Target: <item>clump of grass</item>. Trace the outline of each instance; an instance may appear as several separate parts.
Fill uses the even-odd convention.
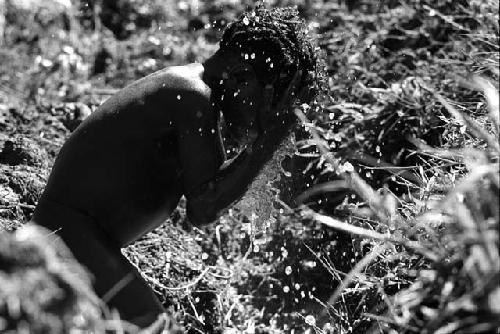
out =
[[[313,138],[301,142],[301,148],[316,158],[316,167],[321,170],[314,186],[301,197],[301,202],[312,196],[323,195],[313,206],[321,212],[302,210],[303,217],[351,234],[353,238],[368,246],[363,257],[344,278],[332,276],[340,284],[328,301],[322,301],[325,310],[317,319],[317,332],[328,318],[336,330],[350,332],[378,331],[415,333],[490,332],[498,328],[498,306],[494,301],[498,291],[498,224],[499,220],[498,139],[498,95],[494,81],[466,75],[471,72],[490,75],[495,80],[499,72],[489,65],[498,63],[498,23],[493,20],[481,25],[474,21],[486,13],[498,15],[494,1],[484,5],[473,4],[461,6],[459,15],[441,2],[434,4],[423,1],[411,7],[416,10],[406,19],[399,17],[398,6],[388,8],[380,5],[381,12],[356,18],[347,16],[343,20],[359,23],[366,19],[364,30],[388,13],[397,14],[389,19],[398,29],[391,32],[392,36],[373,35],[363,41],[376,46],[366,49],[358,48],[346,38],[336,38],[342,53],[329,55],[339,67],[330,82],[338,94],[319,112],[308,114],[312,122],[301,112],[297,113]],[[346,197],[344,203],[334,211],[320,203],[329,193],[346,188],[354,189],[358,197]],[[429,40],[412,41],[423,44],[414,48],[408,39],[412,28],[401,26],[411,24],[420,27],[419,33],[427,31]],[[405,71],[397,71],[390,67],[405,52],[411,59],[402,63]],[[464,63],[457,61],[465,56],[460,50],[481,56]],[[447,26],[447,36],[438,34],[437,21]],[[365,39],[366,30],[355,31]],[[343,222],[338,208],[345,209]],[[342,91],[337,91],[347,82],[351,84]],[[345,92],[357,97],[354,102]],[[485,96],[488,103],[482,102],[481,93]],[[445,62],[438,59],[442,56],[448,57]],[[417,59],[422,69],[414,66]],[[459,76],[446,75],[446,70]],[[429,12],[435,18],[428,21]],[[341,68],[343,60],[349,65]]]
[[[446,155],[465,162],[468,173],[452,188],[441,202],[439,208],[425,212],[417,218],[419,225],[425,228],[432,216],[439,215],[445,230],[441,233],[437,233],[434,241],[427,247],[440,256],[432,264],[430,268],[419,273],[416,283],[396,295],[394,299],[393,312],[389,316],[398,328],[407,328],[404,332],[433,333],[489,333],[498,329],[500,310],[498,302],[500,265],[498,224],[500,220],[499,194],[500,184],[499,174],[498,117],[498,94],[492,84],[481,78],[476,78],[473,84],[483,91],[490,107],[490,119],[495,131],[493,135],[481,128],[477,122],[462,114],[446,102],[443,97],[438,97],[461,124],[478,137],[490,143],[485,149],[465,148],[451,154],[446,150],[435,149],[435,153]]]
[[[406,333],[452,333],[461,332],[487,333],[496,330],[499,324],[498,283],[500,266],[498,221],[499,222],[499,197],[500,181],[499,177],[498,94],[491,83],[481,78],[477,78],[470,85],[483,90],[490,107],[490,121],[494,131],[493,135],[482,129],[477,122],[456,110],[441,96],[436,94],[436,99],[441,102],[456,119],[479,139],[489,144],[486,149],[469,147],[453,151],[425,146],[423,150],[458,161],[466,165],[467,173],[446,195],[435,208],[424,207],[413,217],[403,218],[393,195],[382,196],[362,180],[355,171],[342,170],[340,163],[330,156],[327,143],[320,138],[313,126],[309,128],[324,158],[363,199],[378,222],[376,227],[380,232],[360,226],[344,223],[334,218],[308,211],[303,211],[304,216],[331,227],[365,238],[376,240],[372,249],[353,269],[345,278],[325,305],[327,309],[334,306],[341,296],[350,293],[347,288],[354,282],[362,286],[371,286],[375,283],[369,279],[359,280],[368,265],[382,255],[389,256],[388,248],[401,245],[408,255],[417,254],[426,264],[416,276],[415,282],[392,298],[386,297],[384,282],[376,282],[387,308],[386,317],[366,313],[367,318],[376,319],[382,330],[394,329]],[[299,116],[304,122],[308,122],[304,115],[299,112]]]
[[[149,327],[142,330],[138,327],[121,320],[117,312],[109,309],[97,296],[92,288],[91,276],[73,257],[70,251],[58,237],[45,229],[31,223],[12,233],[0,232],[0,332],[5,333],[52,333],[85,332],[100,333],[111,332],[148,334],[159,333],[179,333],[178,328],[169,316],[163,315]]]
[[[102,311],[100,302],[91,288],[90,277],[72,257],[62,242],[48,236],[48,231],[31,226],[11,234],[4,232],[0,235],[0,332],[38,332],[63,333],[72,329],[93,330],[104,330],[102,319]]]

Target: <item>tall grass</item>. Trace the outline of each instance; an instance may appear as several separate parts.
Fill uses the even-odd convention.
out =
[[[488,18],[472,30],[455,22],[458,16],[446,15],[434,9],[444,2],[433,4],[422,1],[412,8],[426,10],[462,32],[454,43],[449,42],[447,66],[453,73],[434,72],[418,78],[423,72],[416,69],[412,79],[413,85],[393,84],[388,91],[403,98],[397,104],[405,106],[399,117],[413,127],[408,112],[414,117],[425,117],[414,113],[422,103],[432,106],[426,112],[441,110],[439,140],[430,145],[421,129],[390,134],[390,128],[384,127],[376,140],[362,143],[356,159],[348,149],[339,153],[332,144],[335,133],[314,113],[310,121],[302,110],[296,111],[318,150],[326,170],[343,180],[317,184],[306,196],[336,191],[347,186],[356,192],[361,201],[351,207],[349,222],[304,208],[302,214],[307,218],[329,227],[346,232],[371,244],[371,249],[338,284],[337,289],[324,305],[324,310],[319,319],[330,320],[331,325],[314,328],[318,332],[327,332],[332,329],[342,332],[359,332],[360,327],[340,325],[343,316],[339,312],[350,296],[357,294],[376,294],[381,302],[370,311],[363,312],[361,318],[373,320],[370,332],[405,333],[489,333],[498,331],[500,324],[499,284],[500,272],[499,239],[499,131],[498,60],[498,3],[494,1],[473,4],[461,8],[473,19]],[[407,141],[414,146],[410,155],[421,155],[415,166],[404,167],[404,159],[384,163],[384,157],[395,157],[380,140],[383,135],[386,141]],[[326,110],[341,110],[357,114],[361,126],[343,133],[362,135],[370,141],[375,124],[366,120],[352,103],[340,102]],[[382,188],[364,172],[371,168],[385,171],[405,187],[403,192],[387,183]],[[380,122],[391,100],[355,106]],[[387,282],[391,282],[396,275],[408,278],[406,286],[390,292]],[[466,64],[453,60],[464,45],[469,54]],[[377,159],[370,156],[371,145],[379,147]],[[346,147],[356,140],[345,136]],[[370,114],[369,107],[379,109]],[[385,272],[376,274],[374,267]],[[341,124],[340,131],[349,127]],[[463,98],[469,101],[452,101]],[[364,213],[358,209],[365,206]]]

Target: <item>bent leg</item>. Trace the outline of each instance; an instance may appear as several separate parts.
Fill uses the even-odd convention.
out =
[[[122,255],[120,249],[96,224],[91,218],[81,213],[49,200],[42,198],[35,211],[32,221],[53,231],[61,237],[76,259],[89,270],[94,277],[94,288],[96,292],[110,308],[118,310],[121,318],[141,327],[147,326],[154,322],[160,314],[165,311],[151,289],[134,266]]]

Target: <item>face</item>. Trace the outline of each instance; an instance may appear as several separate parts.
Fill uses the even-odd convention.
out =
[[[218,52],[204,63],[205,70],[203,79],[208,84],[212,91],[211,100],[215,109],[222,112],[227,128],[229,135],[241,145],[246,145],[255,140],[258,134],[259,127],[258,120],[258,113],[264,102],[264,87],[257,79],[256,75],[251,65],[243,61],[238,53],[231,52]]]

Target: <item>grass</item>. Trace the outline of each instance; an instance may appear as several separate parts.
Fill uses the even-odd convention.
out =
[[[179,322],[191,333],[287,333],[292,332],[345,333],[496,333],[500,325],[499,247],[499,53],[498,1],[396,1],[357,1],[348,6],[339,2],[297,2],[318,40],[327,68],[329,94],[312,105],[296,108],[301,125],[255,181],[246,196],[215,223],[202,230],[189,228],[182,202],[167,223],[124,250]],[[39,43],[30,42],[35,30],[15,24],[6,29],[6,46],[0,56],[13,65],[0,68],[0,118],[4,117],[0,147],[17,137],[28,138],[30,144],[48,152],[48,162],[13,165],[2,162],[5,178],[0,178],[0,193],[9,195],[0,201],[0,220],[6,227],[28,218],[41,184],[32,180],[35,174],[44,177],[68,130],[69,121],[78,120],[78,110],[94,109],[116,88],[164,66],[202,60],[216,49],[217,32],[210,30],[191,31],[184,27],[198,19],[204,24],[231,18],[244,8],[243,4],[221,1],[200,3],[196,11],[172,5],[166,13],[153,20],[150,28],[137,28],[122,41],[105,30],[79,30],[64,32],[54,24],[38,36]],[[92,74],[100,54],[106,70]],[[123,21],[134,23],[138,14],[133,9]],[[29,158],[32,150],[20,144],[21,156]]]

